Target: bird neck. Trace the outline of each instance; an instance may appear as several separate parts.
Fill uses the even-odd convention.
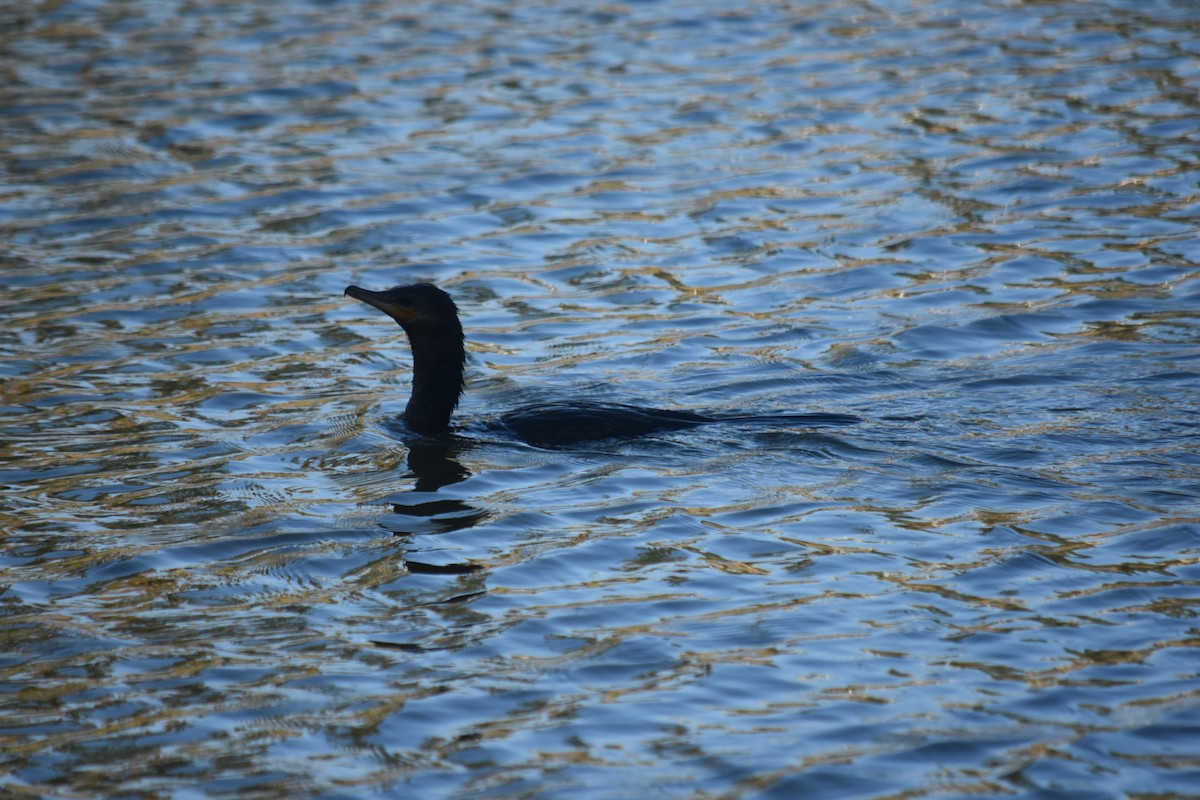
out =
[[[413,373],[412,392],[404,414],[405,422],[410,429],[419,433],[439,433],[448,430],[451,415],[457,405],[464,388],[463,374],[465,351],[461,326],[456,325],[445,329],[429,330],[414,328],[407,328],[413,360]]]

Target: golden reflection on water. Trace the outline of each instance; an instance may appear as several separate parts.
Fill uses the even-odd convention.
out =
[[[22,11],[0,34],[1,104],[0,292],[0,684],[0,791],[23,795],[328,794],[521,797],[716,794],[802,797],[1140,793],[1182,798],[1192,789],[1196,554],[1194,166],[1196,22],[1182,6],[1113,3],[1100,24],[1085,5],[818,4],[706,10],[673,5],[443,9],[370,2],[274,5],[68,4]],[[430,279],[452,290],[468,328],[470,386],[451,442],[416,442],[396,426],[411,380],[406,338],[340,296],[346,283],[377,286]],[[511,405],[579,395],[725,413],[844,412],[866,419],[849,431],[726,427],[544,452],[494,434],[482,421]]]

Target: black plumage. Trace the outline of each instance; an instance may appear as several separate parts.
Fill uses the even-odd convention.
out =
[[[431,284],[413,284],[376,292],[349,285],[344,294],[373,306],[392,317],[408,335],[413,358],[412,392],[402,419],[411,431],[428,436],[449,433],[451,416],[465,387],[463,376],[465,361],[464,336],[456,306],[448,294]],[[501,415],[496,423],[527,442],[541,446],[560,447],[587,441],[636,437],[656,432],[683,429],[716,422],[747,422],[806,427],[849,424],[860,421],[857,417],[841,414],[825,414],[713,417],[692,412],[640,407],[622,404],[584,401],[546,403],[519,408]]]

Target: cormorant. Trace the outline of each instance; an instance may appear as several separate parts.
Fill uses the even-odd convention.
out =
[[[420,283],[376,292],[351,285],[344,294],[385,312],[399,324],[409,338],[413,362],[412,392],[402,419],[412,432],[424,435],[446,434],[450,428],[450,418],[465,387],[463,375],[465,360],[464,336],[456,305],[447,293],[431,284]],[[861,421],[857,416],[832,414],[711,417],[691,412],[639,407],[615,403],[559,402],[522,407],[498,417],[497,424],[533,445],[556,447],[587,441],[634,437],[654,432],[683,429],[714,422],[753,422],[810,427],[849,424]]]

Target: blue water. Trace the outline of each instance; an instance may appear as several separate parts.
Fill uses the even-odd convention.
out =
[[[755,5],[654,0],[583,7],[568,3],[66,1],[0,11],[0,632],[0,795],[17,797],[944,798],[1187,798],[1200,787],[1200,400],[1200,172],[1200,13],[1188,2],[819,2]],[[451,439],[416,441],[397,423],[412,377],[404,332],[342,289],[432,281],[454,294],[468,335],[468,386]],[[728,424],[549,451],[487,429],[489,416],[517,405],[575,397],[723,414],[848,413],[864,422],[831,429]]]

